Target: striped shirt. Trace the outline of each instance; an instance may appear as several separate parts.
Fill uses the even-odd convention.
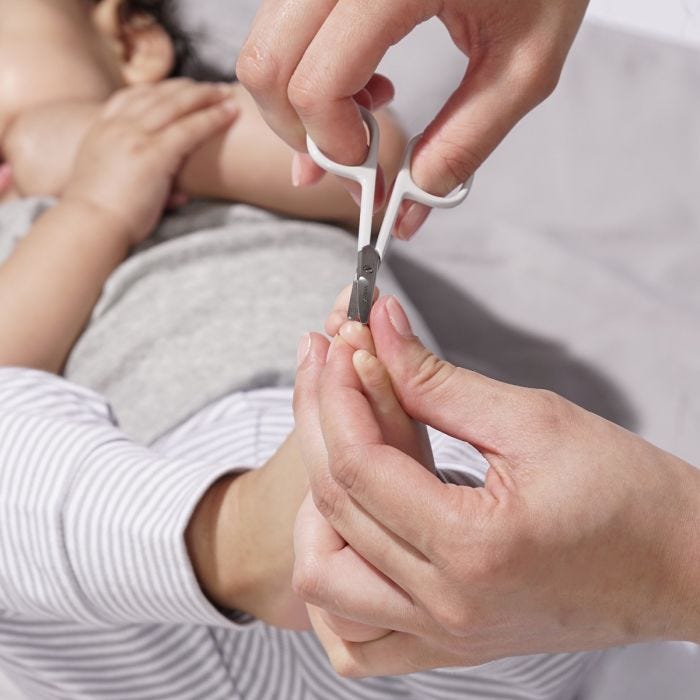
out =
[[[147,447],[134,443],[118,429],[111,407],[100,395],[55,376],[31,370],[0,368],[0,661],[4,671],[30,699],[92,700],[96,698],[189,700],[324,700],[400,698],[431,700],[504,698],[550,700],[573,698],[588,668],[597,660],[598,654],[542,655],[503,660],[472,669],[439,670],[398,677],[351,680],[337,677],[313,634],[279,630],[259,622],[237,623],[220,614],[201,592],[187,555],[183,535],[192,511],[205,491],[221,476],[236,467],[260,467],[274,452],[292,428],[291,389],[267,389],[234,393],[212,403]],[[434,432],[431,436],[437,467],[482,479],[487,465],[470,446]]]

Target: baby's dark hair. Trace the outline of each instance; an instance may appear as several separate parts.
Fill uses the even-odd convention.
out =
[[[173,44],[175,57],[172,73],[169,77],[176,77],[185,76],[198,80],[221,81],[235,81],[235,75],[229,74],[201,59],[194,47],[192,38],[182,29],[176,0],[123,0],[120,7],[121,19],[127,21],[137,15],[150,17],[162,27],[169,36]],[[92,0],[93,4],[98,4],[101,0]]]

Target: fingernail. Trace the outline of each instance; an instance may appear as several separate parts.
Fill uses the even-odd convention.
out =
[[[413,337],[413,333],[408,318],[396,297],[390,296],[386,303],[386,307],[389,319],[396,332],[405,337]]]
[[[300,340],[298,345],[297,352],[297,366],[299,367],[304,361],[308,355],[311,347],[311,338],[310,334],[305,334]]]
[[[346,321],[340,328],[338,334],[351,344],[352,344],[362,335],[364,326],[360,322],[354,321]]]
[[[300,155],[297,151],[293,154],[291,176],[293,187],[299,187],[301,182],[302,165]]]
[[[403,240],[410,240],[427,219],[431,211],[430,207],[417,203],[413,203],[410,207],[399,223],[397,231],[397,237]]]
[[[372,361],[373,357],[366,349],[361,349],[356,351],[353,355],[353,362],[362,366],[369,365]]]

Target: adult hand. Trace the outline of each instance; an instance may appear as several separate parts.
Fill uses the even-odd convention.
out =
[[[404,412],[394,394],[389,376],[377,358],[370,330],[358,322],[344,323],[350,292],[349,286],[337,298],[334,307],[326,322],[326,331],[331,337],[339,333],[356,350],[355,363],[357,388],[363,391],[385,441],[409,456],[432,473],[435,469],[431,446],[425,426],[412,419]],[[309,493],[297,516],[295,531],[301,539],[301,546],[296,550],[297,560],[296,570],[303,571],[314,563],[306,558],[306,564],[299,564],[299,558],[313,551],[314,562],[319,555],[326,560],[343,561],[342,567],[352,570],[357,585],[361,587],[363,578],[373,584],[376,580],[376,571],[353,550],[320,514]],[[352,642],[367,642],[386,636],[391,630],[356,622],[309,605],[309,616],[318,637],[322,640],[337,634]],[[315,334],[301,340],[300,353],[310,353],[324,359],[330,346],[325,338]],[[322,444],[317,444],[311,451],[323,450]],[[311,439],[321,440],[322,436],[317,432]],[[392,583],[385,580],[385,585],[392,589]],[[314,546],[308,547],[310,537]]]
[[[589,0],[500,0],[384,0],[372,3],[362,0],[263,0],[237,65],[237,76],[255,97],[268,124],[297,151],[304,153],[306,132],[330,158],[349,164],[361,163],[366,154],[366,137],[357,104],[384,102],[393,93],[392,85],[375,71],[386,51],[421,23],[436,15],[444,23],[457,47],[469,57],[469,67],[461,83],[427,129],[414,157],[413,177],[422,188],[442,196],[470,177],[512,128],[529,111],[553,91]],[[295,179],[299,185],[317,181],[319,172],[307,157],[296,161]],[[425,213],[424,207],[403,224],[401,234],[406,237],[417,229]]]
[[[296,589],[311,603],[350,620],[395,630],[391,634],[367,643],[347,642],[337,630],[326,629],[322,639],[337,670],[347,675],[395,674],[431,667],[476,664],[504,656],[589,649],[649,639],[683,639],[700,641],[700,559],[696,556],[700,517],[700,474],[688,464],[656,448],[636,436],[548,392],[505,385],[438,360],[414,337],[398,301],[390,297],[375,304],[370,322],[378,357],[390,374],[397,395],[407,414],[476,445],[491,464],[483,489],[448,486],[399,451],[387,445],[354,375],[352,345],[337,337],[327,362],[319,352],[310,352],[299,366],[296,394],[296,418],[316,506],[337,533],[376,574],[373,584],[366,576],[358,589],[355,570],[315,549],[313,532],[297,531]]]

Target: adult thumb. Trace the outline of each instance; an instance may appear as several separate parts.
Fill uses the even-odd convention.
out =
[[[499,453],[507,449],[526,428],[530,413],[529,404],[532,391],[493,380],[466,369],[457,367],[433,354],[412,332],[409,321],[399,301],[392,296],[379,299],[373,308],[370,322],[378,357],[389,372],[395,392],[405,411],[415,419],[459,439],[470,442],[484,451]]]

